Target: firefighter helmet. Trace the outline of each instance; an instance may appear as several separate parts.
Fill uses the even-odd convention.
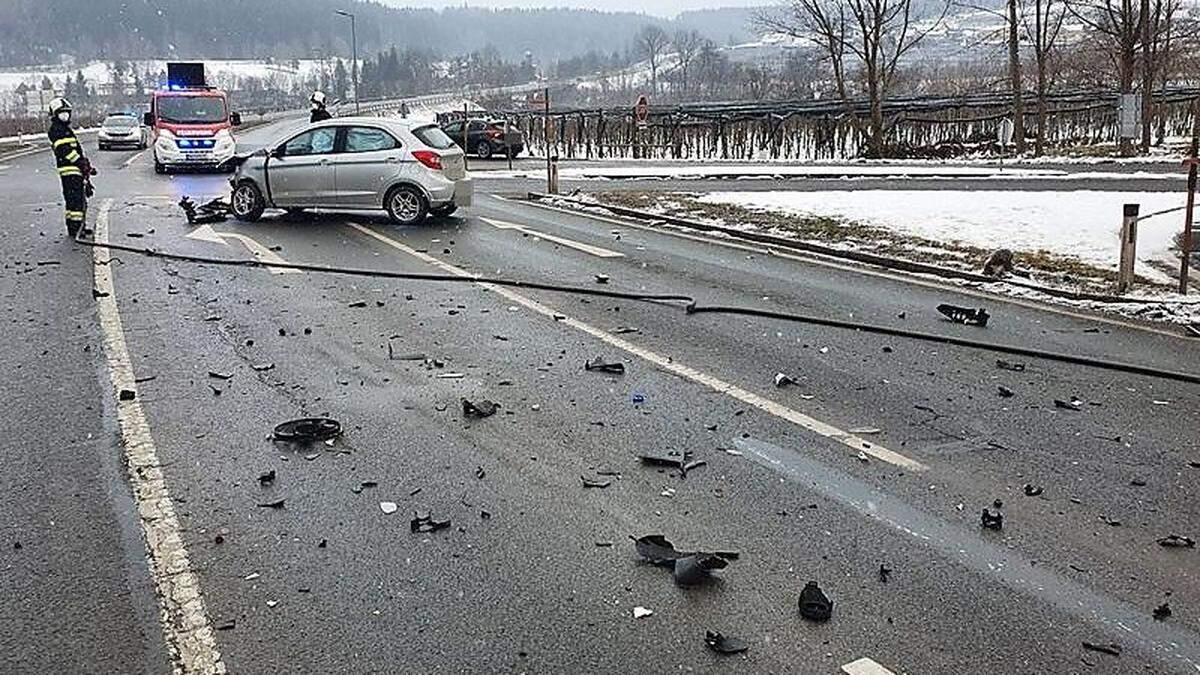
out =
[[[326,107],[326,96],[324,92],[317,90],[310,95],[310,102],[316,106],[321,107]]]
[[[70,111],[72,108],[71,104],[66,98],[60,97],[56,97],[50,101],[47,107],[48,113],[50,116],[54,116],[63,111]]]

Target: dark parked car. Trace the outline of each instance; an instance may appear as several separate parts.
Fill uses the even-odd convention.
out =
[[[515,157],[524,150],[524,138],[521,131],[502,120],[467,119],[466,145],[464,147],[463,120],[453,120],[442,125],[443,131],[467,152],[485,159],[494,155]]]

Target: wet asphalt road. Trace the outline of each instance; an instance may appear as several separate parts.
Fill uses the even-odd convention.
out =
[[[1200,657],[1200,552],[1156,545],[1168,532],[1197,537],[1200,387],[1032,360],[1021,374],[996,369],[994,354],[743,317],[686,314],[676,307],[529,290],[196,265],[118,254],[114,291],[141,401],[224,665],[233,673],[674,672],[832,673],[867,658],[895,673],[1093,673],[1193,672]],[[7,467],[0,500],[0,604],[0,672],[169,672],[171,657],[158,622],[156,590],[127,478],[92,288],[91,251],[63,241],[57,182],[42,154],[0,162],[0,204],[7,240],[0,272],[8,329],[1,351],[14,425],[0,446]],[[472,273],[624,291],[688,294],[706,304],[755,305],[1195,371],[1200,344],[1158,332],[994,299],[987,331],[948,324],[931,308],[940,302],[981,303],[958,291],[537,208],[489,195],[524,190],[523,182],[480,176],[477,206],[457,217],[406,230],[369,215],[326,214],[214,225],[217,232],[242,234],[290,262],[414,272]],[[92,151],[101,172],[90,219],[105,217],[111,241],[200,255],[246,258],[246,244],[192,239],[175,199],[223,192],[224,175],[155,176],[145,157]],[[661,533],[681,547],[739,551],[741,557],[702,588],[678,588],[667,570],[639,563],[628,536]],[[298,451],[266,440],[275,423],[303,415],[331,415],[347,426],[338,443]],[[797,616],[797,594],[810,578],[834,599],[833,619],[818,625]],[[687,450],[708,463],[685,476],[639,464],[638,451]],[[718,656],[704,647],[705,629],[745,638],[752,648],[742,656]],[[453,520],[449,530],[413,535],[407,521],[420,509]],[[460,398],[496,400],[502,412],[481,421],[461,417]],[[582,364],[595,356],[624,362],[624,376],[585,371]],[[1003,502],[1004,530],[981,531],[979,512]],[[608,488],[583,488],[579,479],[612,472]],[[1087,650],[1083,643],[1120,645],[1120,656]],[[1057,409],[1053,400],[1082,398],[1082,411]],[[1150,616],[1165,601],[1174,612],[1163,622]],[[390,358],[420,353],[442,365]],[[278,478],[266,488],[257,479],[271,469]],[[775,388],[781,370],[798,384]],[[634,620],[637,605],[655,613]]]

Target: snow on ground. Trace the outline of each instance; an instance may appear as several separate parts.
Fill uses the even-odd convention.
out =
[[[922,165],[908,166],[884,165],[795,165],[783,164],[739,165],[692,165],[592,167],[574,167],[561,169],[560,178],[651,178],[674,179],[717,177],[731,175],[768,178],[778,176],[843,175],[852,177],[867,176],[944,176],[1010,175],[1014,177],[1049,176],[1064,176],[1067,172],[1044,169],[1002,169],[994,167],[979,167]]]
[[[332,61],[307,59],[298,61],[298,68],[293,68],[286,62],[272,62],[256,60],[176,59],[184,61],[193,60],[203,61],[209,81],[219,86],[230,87],[238,80],[250,77],[264,79],[274,79],[284,84],[301,84],[324,69],[332,69]],[[112,84],[111,62],[94,61],[86,64],[68,67],[62,66],[51,66],[23,69],[10,69],[0,70],[0,92],[13,90],[21,83],[37,88],[44,77],[48,77],[56,89],[62,89],[65,78],[74,76],[77,71],[82,72],[87,83],[92,86]],[[167,60],[140,60],[130,62],[138,72],[165,72]],[[345,59],[347,69],[350,59]]]
[[[843,218],[937,241],[958,242],[987,249],[1007,248],[1027,252],[1045,251],[1111,269],[1118,267],[1122,210],[1124,203],[1140,203],[1142,215],[1178,207],[1185,204],[1180,194],[1151,192],[1049,191],[1044,192],[868,190],[808,192],[788,191],[766,192],[714,192],[696,197],[701,202],[736,205],[755,210]],[[1175,260],[1169,252],[1175,233],[1181,229],[1182,213],[1176,212],[1139,221],[1138,262]],[[1140,264],[1137,273],[1168,284],[1172,279],[1147,264]]]

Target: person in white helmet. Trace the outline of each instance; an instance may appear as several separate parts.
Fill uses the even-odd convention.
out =
[[[310,97],[310,123],[315,123],[333,118],[326,107],[326,95],[322,92],[318,90],[313,92]]]
[[[57,97],[50,102],[47,110],[51,118],[51,122],[48,133],[62,187],[65,204],[64,212],[66,225],[69,236],[74,238],[83,226],[86,219],[87,200],[91,192],[90,177],[96,173],[83,153],[83,148],[70,125],[72,108],[70,103],[66,98]]]

